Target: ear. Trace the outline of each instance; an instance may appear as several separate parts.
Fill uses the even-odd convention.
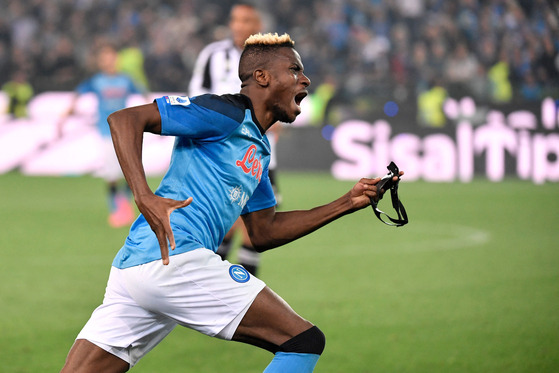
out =
[[[263,69],[258,69],[253,72],[253,77],[257,84],[262,87],[267,87],[270,83],[270,79],[271,77],[268,71]]]

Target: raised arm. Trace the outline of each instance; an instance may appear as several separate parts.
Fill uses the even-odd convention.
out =
[[[309,210],[300,210],[284,212],[276,212],[274,207],[244,215],[243,218],[253,244],[257,251],[262,252],[283,245],[308,234],[345,215],[369,206],[371,198],[377,199],[378,197],[376,185],[381,178],[370,179],[364,178],[357,182],[348,193],[332,202]]]
[[[151,191],[147,182],[142,162],[143,132],[161,133],[161,119],[156,103],[151,103],[145,105],[123,109],[109,115],[108,120],[116,153],[125,178],[133,193],[137,206],[157,236],[160,246],[163,264],[169,264],[168,247],[175,248],[174,236],[170,226],[170,213],[176,209],[184,207],[191,203],[192,197],[185,201],[178,201],[157,196]]]

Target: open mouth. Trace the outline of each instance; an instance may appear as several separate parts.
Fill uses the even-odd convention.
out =
[[[306,91],[302,91],[295,96],[294,100],[297,106],[301,106],[300,105],[302,101],[308,94],[308,92]]]

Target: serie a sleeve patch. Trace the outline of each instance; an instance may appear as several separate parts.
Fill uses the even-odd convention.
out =
[[[167,102],[171,105],[177,105],[186,106],[190,105],[191,101],[190,100],[187,96],[167,96]]]

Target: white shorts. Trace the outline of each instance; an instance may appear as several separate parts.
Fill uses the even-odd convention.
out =
[[[111,137],[102,137],[102,147],[101,151],[102,157],[102,162],[101,166],[94,174],[94,175],[103,179],[108,182],[116,182],[124,177],[121,170]]]
[[[129,363],[132,367],[174,329],[177,324],[188,327],[210,336],[230,340],[248,309],[258,294],[265,286],[264,282],[248,273],[244,268],[224,261],[211,250],[198,249],[187,253],[171,256],[169,266],[163,266],[161,260],[125,269],[118,269],[112,266],[102,306],[95,309],[91,317],[76,339],[86,339],[107,351]]]

